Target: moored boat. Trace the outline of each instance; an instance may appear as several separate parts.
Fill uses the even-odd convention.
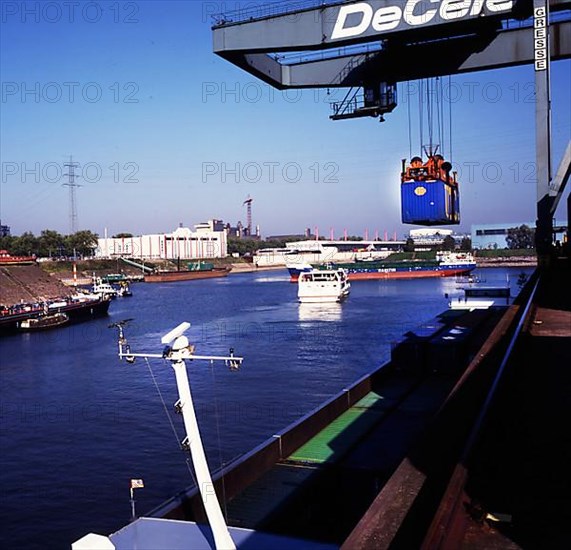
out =
[[[0,310],[0,334],[13,332],[19,330],[21,323],[28,319],[40,317],[43,315],[53,315],[63,313],[68,317],[70,323],[77,322],[87,319],[107,315],[110,303],[110,299],[88,294],[76,294],[76,295],[50,301],[31,304],[17,304],[14,306],[3,306]]]
[[[68,315],[64,313],[57,313],[53,314],[48,314],[37,317],[32,317],[24,320],[20,323],[19,328],[24,331],[43,330],[59,327],[68,323],[69,319]]]
[[[200,262],[192,262],[187,264],[187,269],[183,270],[169,271],[156,271],[152,273],[144,275],[144,282],[172,282],[219,277],[224,277],[228,275],[230,271],[230,267],[215,267],[212,263]]]
[[[318,268],[340,268],[346,270],[349,280],[389,279],[403,279],[433,277],[448,277],[468,274],[477,267],[473,256],[469,253],[438,252],[435,259],[427,260],[369,261],[365,260],[346,263],[333,263],[326,266],[312,266]],[[308,267],[292,265],[288,267],[292,282],[296,282],[301,274]]]
[[[339,302],[343,300],[349,295],[350,289],[350,284],[347,279],[347,273],[342,269],[315,269],[310,271],[302,272],[298,279],[298,298],[301,303],[316,303]]]
[[[13,256],[6,250],[0,250],[0,266],[23,265],[35,264],[37,260],[35,256]]]
[[[132,291],[130,290],[130,286],[128,282],[124,281],[121,281],[117,290],[117,296],[122,297],[132,297]]]
[[[92,285],[91,293],[99,296],[103,298],[106,297],[113,299],[117,297],[118,293],[117,289],[107,282],[105,282],[100,278],[94,278],[93,287]]]

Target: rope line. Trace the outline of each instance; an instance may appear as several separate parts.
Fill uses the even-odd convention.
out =
[[[424,126],[424,107],[423,100],[424,92],[424,81],[419,79],[419,119],[420,141],[420,156],[422,157],[423,150]]]
[[[219,419],[218,403],[217,394],[217,387],[215,371],[214,366],[214,361],[210,360],[210,366],[211,374],[213,382],[213,386],[216,426],[219,461],[221,472],[223,472],[223,468],[224,464],[222,459],[221,442]],[[221,477],[222,493],[222,498],[224,509],[224,515],[227,520],[228,516],[225,487],[225,477],[223,474]]]
[[[453,163],[453,151],[452,128],[452,112],[451,89],[451,75],[448,75],[448,92],[449,100],[448,98],[449,108],[449,159],[450,163]]]
[[[149,370],[152,379],[156,389],[159,396],[170,425],[178,446],[180,447],[180,437],[173,422],[165,401],[164,399],[149,361],[145,356],[145,361]],[[191,466],[190,461],[190,457],[187,456],[185,462],[193,482],[198,488],[198,485]]]
[[[412,132],[411,109],[411,100],[410,85],[410,81],[407,81],[407,103],[408,125],[408,129],[409,151],[409,159],[413,158],[412,157]]]

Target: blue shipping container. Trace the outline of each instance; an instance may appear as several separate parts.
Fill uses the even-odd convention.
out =
[[[417,181],[413,180],[401,183],[401,204],[402,222],[407,224],[428,225],[447,225],[460,223],[459,199],[458,186],[452,185],[440,180]]]

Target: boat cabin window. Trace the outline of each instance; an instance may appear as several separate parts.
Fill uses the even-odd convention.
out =
[[[336,281],[341,279],[342,277],[340,272],[329,272],[326,271],[322,272],[301,273],[299,280],[303,282],[323,282]]]

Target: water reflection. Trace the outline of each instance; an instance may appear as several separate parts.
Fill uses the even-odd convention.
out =
[[[321,304],[307,303],[300,303],[298,309],[299,321],[340,321],[342,317],[342,305],[339,303],[325,303]]]

